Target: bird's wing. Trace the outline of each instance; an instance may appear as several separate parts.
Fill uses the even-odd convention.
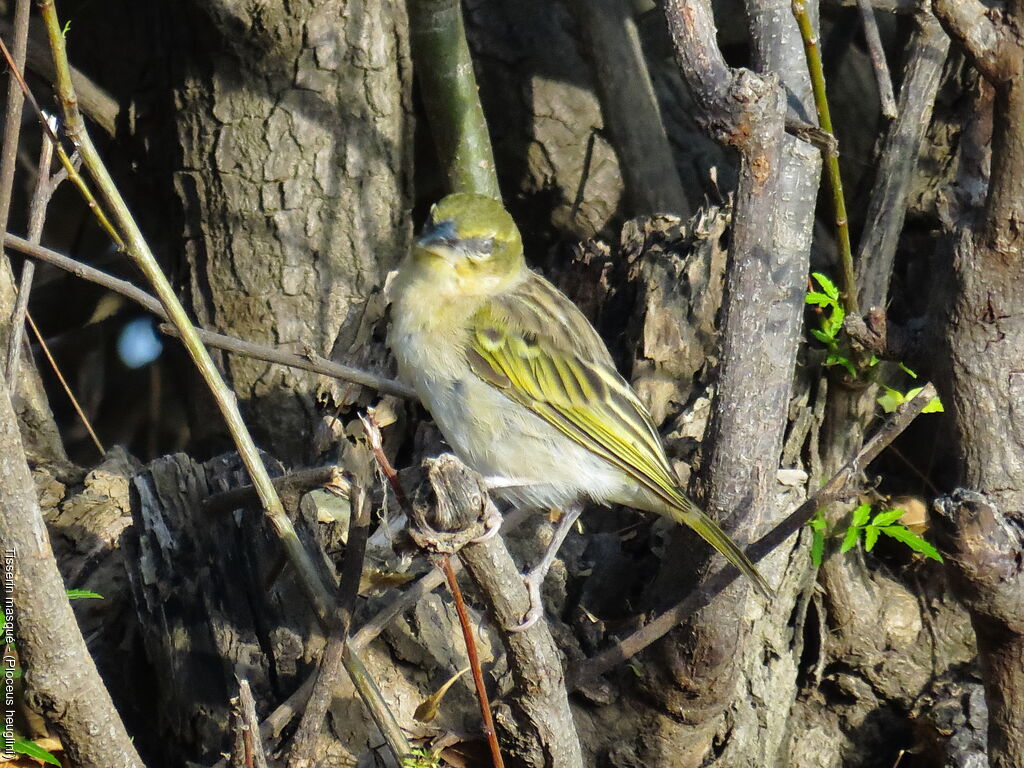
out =
[[[471,319],[466,353],[474,373],[563,432],[567,436],[629,474],[671,506],[689,510],[695,506],[679,492],[657,432],[645,407],[617,371],[602,340],[578,308],[546,280],[533,273],[520,287],[488,301]]]

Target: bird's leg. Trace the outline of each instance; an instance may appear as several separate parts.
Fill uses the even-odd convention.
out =
[[[575,503],[564,510],[563,515],[554,532],[551,540],[539,564],[527,573],[524,577],[530,600],[530,608],[526,614],[522,623],[510,629],[511,632],[522,632],[534,625],[543,615],[543,607],[541,595],[541,587],[557,553],[573,525],[579,517],[583,508],[582,503]]]

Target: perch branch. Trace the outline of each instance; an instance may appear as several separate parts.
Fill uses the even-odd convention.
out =
[[[483,729],[490,751],[493,768],[505,768],[492,715],[474,635],[474,628],[470,620],[450,557],[443,553],[440,558],[440,568],[443,573],[454,598],[480,708],[483,722]],[[368,442],[377,463],[390,484],[409,521],[418,517],[399,480],[398,474],[383,451],[382,438],[379,427],[375,420],[372,410],[368,410],[366,417],[360,416]]]
[[[937,393],[932,384],[927,384],[915,397],[900,406],[880,428],[836,474],[812,496],[801,504],[774,528],[747,549],[747,554],[753,562],[757,563],[804,526],[819,509],[848,495],[850,487],[867,467],[921,412]],[[570,690],[576,690],[635,655],[664,635],[685,618],[708,603],[740,576],[733,566],[727,566],[716,573],[674,606],[643,627],[600,654],[570,667],[568,674]]]
[[[583,768],[582,753],[568,701],[560,657],[546,622],[540,621],[521,632],[510,632],[506,628],[518,625],[529,607],[529,598],[522,578],[500,535],[469,542],[459,550],[459,556],[499,628],[510,672],[516,684],[511,695],[517,716],[516,723],[524,732],[515,741],[520,744],[530,743],[531,754],[522,760],[526,764],[558,766],[562,768]],[[447,529],[445,534],[427,530],[428,538],[463,538],[467,530],[481,527],[478,523],[496,513],[480,478],[449,453],[427,463],[428,477],[438,499],[431,519]]]

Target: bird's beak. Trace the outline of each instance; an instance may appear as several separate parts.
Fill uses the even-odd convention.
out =
[[[415,243],[415,250],[421,254],[442,258],[450,261],[454,253],[451,246],[454,235],[454,227],[451,221],[443,221],[425,229]]]

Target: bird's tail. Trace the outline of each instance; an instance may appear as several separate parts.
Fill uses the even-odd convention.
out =
[[[689,526],[718,551],[743,574],[751,580],[759,593],[766,598],[774,598],[774,591],[747,556],[722,529],[719,525],[693,503],[684,505],[674,505],[668,509],[668,515],[677,521]]]

